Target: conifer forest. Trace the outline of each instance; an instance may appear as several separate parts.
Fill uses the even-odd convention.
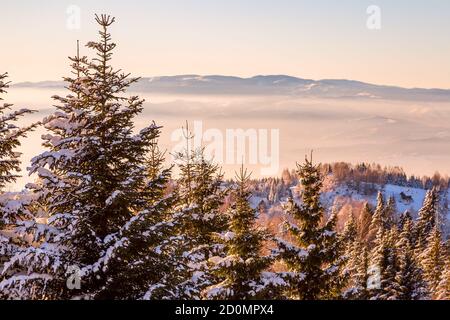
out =
[[[259,177],[243,163],[229,176],[222,171],[222,163],[208,157],[204,148],[189,147],[194,134],[181,115],[179,121],[186,147],[177,152],[173,162],[159,140],[165,128],[156,113],[143,128],[136,129],[136,120],[145,110],[144,99],[129,88],[142,83],[116,62],[115,28],[121,29],[113,16],[101,14],[95,16],[97,31],[86,44],[80,43],[79,50],[67,60],[68,72],[64,79],[65,94],[54,93],[52,114],[33,121],[38,113],[34,109],[10,104],[8,97],[14,75],[7,69],[0,71],[0,300],[353,300],[450,300],[450,232],[448,199],[450,180],[446,175],[422,176],[407,175],[400,167],[383,166],[371,162],[347,163],[338,158],[328,163],[316,161],[316,151],[298,152],[297,165],[271,177]],[[41,138],[42,152],[33,155],[30,163],[23,164],[19,148],[26,148],[31,134],[44,129]],[[13,187],[23,174],[32,178],[20,191]]]

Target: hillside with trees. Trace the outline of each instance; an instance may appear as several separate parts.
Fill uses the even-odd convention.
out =
[[[158,139],[163,129],[156,120],[140,131],[135,130],[135,119],[143,110],[143,99],[127,94],[127,89],[139,80],[112,66],[115,45],[108,30],[115,18],[103,14],[95,17],[99,27],[99,39],[86,45],[93,57],[78,56],[70,57],[71,75],[65,78],[67,88],[65,96],[54,96],[56,111],[41,122],[24,128],[17,125],[17,119],[34,111],[26,109],[7,113],[11,105],[4,102],[0,107],[0,299],[71,299],[116,300],[181,299],[273,299],[314,300],[344,299],[361,300],[407,300],[450,299],[450,250],[448,216],[449,178],[436,173],[433,177],[407,176],[400,167],[385,168],[375,164],[315,163],[311,153],[293,170],[285,170],[280,178],[253,179],[243,166],[232,180],[225,180],[220,166],[207,159],[202,149],[192,150],[188,147],[178,155],[176,163],[168,167]],[[41,137],[45,150],[33,158],[29,170],[37,179],[20,192],[8,192],[4,186],[17,180],[20,161],[16,148],[25,141],[27,133],[39,125],[45,126],[47,133]],[[6,102],[8,84],[3,73],[0,77],[0,93]],[[184,136],[188,141],[192,136],[187,125]]]

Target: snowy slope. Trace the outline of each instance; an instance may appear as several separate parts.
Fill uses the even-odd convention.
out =
[[[380,185],[375,185],[376,190],[369,195],[363,194],[345,184],[337,184],[332,177],[327,177],[324,182],[323,192],[321,198],[322,203],[329,212],[333,209],[337,211],[338,215],[338,228],[342,227],[347,219],[350,211],[358,215],[362,207],[366,202],[375,208],[377,201],[377,191],[381,191],[386,200],[390,197],[394,197],[396,201],[397,212],[400,214],[408,210],[414,218],[417,218],[417,214],[422,206],[427,191],[425,189],[402,186],[392,184]],[[271,225],[276,221],[282,221],[284,217],[282,206],[287,197],[289,196],[287,192],[278,195],[276,201],[269,201],[270,196],[265,197],[260,194],[251,198],[253,208],[256,208],[262,200],[266,207],[266,215],[259,220]],[[450,190],[445,190],[441,196],[441,210],[448,210],[442,214],[447,216],[445,231],[450,236],[450,211],[443,204],[449,196]],[[297,186],[291,186],[290,189],[294,196],[298,196],[299,191]],[[257,188],[262,189],[261,185]]]
[[[392,196],[395,198],[398,212],[402,213],[407,210],[414,214],[418,212],[422,205],[427,190],[388,184],[384,186],[376,186],[383,194],[386,199]],[[337,186],[335,190],[325,192],[322,197],[324,204],[331,205],[336,197],[343,197],[347,199],[356,201],[367,202],[373,206],[375,206],[377,201],[377,194],[375,193],[369,196],[361,194],[351,188],[344,186]],[[400,195],[402,192],[406,195],[412,197],[412,201],[404,201]]]

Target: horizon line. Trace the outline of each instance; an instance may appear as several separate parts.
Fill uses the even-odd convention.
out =
[[[436,87],[416,87],[418,86],[410,87],[392,84],[384,84],[368,82],[353,79],[343,78],[326,78],[318,79],[304,78],[299,76],[295,76],[287,74],[258,74],[251,76],[242,76],[219,74],[205,74],[185,73],[180,74],[167,75],[149,76],[135,76],[138,78],[145,79],[171,77],[193,76],[200,77],[225,77],[236,78],[244,80],[252,79],[258,77],[286,77],[301,80],[317,82],[330,81],[343,81],[354,82],[362,84],[383,87],[397,88],[411,90],[419,89],[426,90],[439,90],[450,91],[450,87],[448,88]],[[52,83],[65,82],[62,76],[62,80],[50,80],[28,81],[11,82],[10,87],[26,84],[38,84],[47,82]]]

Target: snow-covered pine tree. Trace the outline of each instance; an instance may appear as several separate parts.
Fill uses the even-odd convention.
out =
[[[365,242],[360,241],[356,224],[352,214],[346,223],[341,237],[341,241],[345,258],[345,266],[343,269],[343,277],[346,281],[347,285],[343,295],[344,299],[360,300],[364,300],[368,298],[368,294],[367,287],[369,260],[367,247]]]
[[[8,263],[8,268],[20,265],[26,267],[27,273],[9,277],[2,286],[24,298],[51,299],[81,298],[94,299],[133,299],[155,296],[147,292],[155,287],[164,292],[165,281],[172,265],[166,250],[174,224],[170,211],[172,198],[164,193],[170,171],[154,169],[160,172],[157,176],[149,174],[147,157],[159,134],[159,128],[154,124],[133,134],[133,119],[143,109],[143,101],[135,96],[129,98],[124,96],[127,87],[138,80],[113,69],[110,65],[114,47],[107,29],[115,20],[109,16],[101,15],[95,18],[100,26],[100,42],[89,42],[87,47],[94,50],[96,57],[90,61],[85,57],[71,59],[75,77],[65,79],[71,92],[65,97],[54,96],[59,103],[57,112],[45,119],[44,124],[51,133],[44,136],[44,146],[50,149],[33,159],[30,172],[39,174],[39,182],[31,186],[39,196],[38,203],[48,204],[48,219],[44,236],[39,237],[39,243],[17,253]],[[159,160],[149,166],[160,166]],[[77,277],[80,282],[81,287],[76,284]],[[70,286],[68,279],[75,281]]]
[[[275,258],[274,255],[263,253],[264,244],[271,238],[268,232],[256,226],[257,211],[249,204],[251,194],[248,188],[250,176],[242,166],[236,177],[236,185],[232,193],[234,201],[226,213],[230,216],[228,231],[223,235],[218,235],[224,244],[226,256],[215,260],[212,267],[217,279],[224,279],[224,280],[207,288],[203,295],[208,299],[229,299],[233,300],[264,299],[275,298],[277,289],[284,285],[284,281],[275,273],[268,271]]]
[[[380,296],[380,299],[385,300],[395,300],[399,299],[395,290],[395,279],[397,272],[399,264],[398,257],[398,251],[396,245],[399,239],[399,233],[397,227],[395,226],[387,231],[386,245],[387,251],[387,263],[383,273],[382,272],[381,284],[383,292]]]
[[[436,218],[438,214],[439,199],[439,195],[436,189],[433,188],[427,192],[421,209],[419,211],[418,216],[418,220],[415,227],[415,237],[417,241],[415,245],[417,253],[420,254],[426,248],[428,243],[427,241],[429,236],[432,232],[436,224]]]
[[[407,210],[401,214],[398,220],[397,226],[398,228],[398,230],[402,231],[403,230],[406,223],[408,223],[412,225],[414,228],[414,226],[410,212]],[[413,245],[415,244],[415,240],[412,244]],[[414,229],[413,227],[412,232],[413,234]],[[413,237],[410,238],[413,239]]]
[[[357,232],[357,226],[353,214],[350,214],[350,215],[344,226],[344,228],[341,236],[343,244],[344,243],[351,243],[357,240],[358,233]]]
[[[369,273],[370,262],[369,251],[366,243],[364,242],[356,241],[354,244],[354,248],[352,251],[350,259],[354,262],[353,269],[348,282],[348,285],[343,295],[343,299],[360,300],[366,300],[370,299],[370,293],[368,289]]]
[[[369,266],[370,260],[369,251],[368,247],[366,243],[360,243],[360,255],[358,263],[357,273],[355,276],[356,279],[355,284],[355,288],[357,289],[356,298],[360,300],[366,300],[370,299],[370,294],[368,289],[369,271]]]
[[[358,233],[358,237],[360,241],[364,241],[367,239],[370,229],[372,218],[373,213],[371,207],[370,209],[370,205],[366,202],[363,207],[359,216],[357,225]]]
[[[441,275],[445,264],[445,256],[446,256],[441,237],[441,232],[437,226],[432,229],[427,240],[427,246],[426,248],[419,257],[421,265],[423,269],[424,273],[424,277],[428,284],[428,287],[432,295],[432,299],[436,297],[437,289],[441,279]]]
[[[442,272],[441,278],[439,283],[436,289],[435,298],[441,300],[450,300],[450,257],[447,257],[444,268]]]
[[[408,241],[409,246],[414,250],[416,240],[414,232],[415,226],[414,221],[409,211],[407,209],[405,212],[400,215],[397,226],[397,229],[400,230],[400,240],[402,237],[406,237]]]
[[[193,137],[189,130],[188,126],[185,127],[187,146],[184,151],[177,154],[179,173],[177,184],[178,203],[177,210],[181,216],[181,234],[183,238],[181,247],[184,251],[184,259],[182,265],[187,266],[184,270],[184,280],[178,286],[177,298],[200,299],[202,291],[207,287],[219,281],[210,271],[208,264],[209,258],[225,258],[224,246],[217,239],[217,234],[223,234],[227,231],[228,218],[222,209],[225,199],[229,192],[228,188],[224,186],[222,173],[217,165],[205,158],[204,149],[190,150],[190,141]]]
[[[0,74],[0,283],[6,275],[2,273],[3,267],[3,263],[16,253],[23,241],[17,232],[22,219],[25,218],[25,212],[21,211],[22,207],[19,199],[20,195],[6,192],[5,188],[7,185],[15,182],[19,176],[20,168],[20,153],[16,152],[16,148],[20,146],[20,138],[25,137],[29,131],[35,128],[37,124],[25,127],[20,127],[15,124],[21,116],[35,112],[28,109],[22,109],[8,113],[7,110],[11,109],[12,104],[2,103],[3,99],[1,95],[5,94],[8,87],[7,76],[8,77],[7,73]],[[4,294],[6,294],[4,290],[0,290],[0,300]]]
[[[150,144],[148,158],[143,162],[144,176],[144,185],[136,191],[140,193],[142,202],[141,209],[129,219],[113,237],[105,253],[92,267],[93,271],[86,269],[94,274],[99,273],[95,269],[99,266],[103,266],[102,273],[108,281],[94,297],[98,299],[168,299],[177,297],[179,278],[183,269],[179,262],[181,258],[178,246],[180,239],[177,234],[181,226],[178,214],[172,211],[176,202],[176,196],[167,189],[171,176],[171,168],[164,168],[164,154],[159,151],[157,139],[153,139]]]
[[[394,196],[391,196],[387,201],[384,214],[385,214],[384,219],[384,225],[385,229],[391,229],[396,223],[396,219],[397,209],[396,202]]]
[[[396,298],[400,300],[421,300],[428,299],[429,295],[427,284],[424,279],[422,270],[418,262],[414,252],[414,240],[412,236],[413,230],[413,221],[407,212],[402,217],[402,229],[398,241],[396,245],[398,258],[398,269],[395,278],[394,290]]]
[[[321,223],[325,217],[325,210],[320,202],[320,197],[322,185],[322,179],[319,166],[312,163],[312,159],[305,158],[305,163],[298,166],[297,172],[302,186],[301,203],[296,202],[291,197],[286,206],[286,212],[291,221],[286,221],[287,227],[294,243],[290,243],[282,239],[278,239],[279,253],[281,258],[287,266],[288,272],[284,275],[287,283],[285,294],[289,299],[311,300],[335,298],[339,296],[343,285],[340,276],[343,260],[340,256],[340,246],[338,235],[334,230],[336,221],[335,213],[322,226]]]
[[[369,230],[368,239],[370,242],[375,241],[375,240],[378,236],[380,232],[380,229],[382,229],[381,235],[382,233],[384,236],[385,225],[384,221],[385,213],[385,204],[383,194],[379,190],[377,197],[377,205],[373,214]]]
[[[353,214],[350,214],[349,218],[346,222],[342,233],[340,236],[340,242],[342,247],[341,251],[342,250],[345,260],[344,268],[342,270],[343,276],[347,278],[354,274],[357,267],[357,256],[355,252],[358,248],[357,228]]]
[[[389,300],[397,298],[394,290],[397,261],[395,246],[397,239],[397,231],[396,227],[391,230],[385,230],[383,227],[379,227],[374,243],[374,248],[373,246],[370,262],[370,268],[373,274],[377,276],[373,278],[379,278],[379,282],[373,285],[369,288],[371,299],[378,300]]]
[[[7,103],[1,103],[2,99],[1,95],[6,93],[9,82],[7,82],[8,74],[4,73],[0,75],[0,189],[2,193],[7,184],[15,182],[17,178],[19,178],[18,172],[20,172],[20,153],[14,150],[21,145],[19,139],[26,136],[29,131],[35,128],[37,124],[21,128],[14,123],[20,118],[20,117],[34,112],[34,111],[27,109],[22,109],[8,113],[6,112],[14,105]]]
[[[450,185],[450,183],[448,183],[447,188],[439,188],[440,192],[439,191],[439,196],[438,213],[436,219],[436,224],[440,227],[443,232],[443,233],[447,233],[446,227],[449,225],[448,213],[450,209],[448,194],[448,188]]]

